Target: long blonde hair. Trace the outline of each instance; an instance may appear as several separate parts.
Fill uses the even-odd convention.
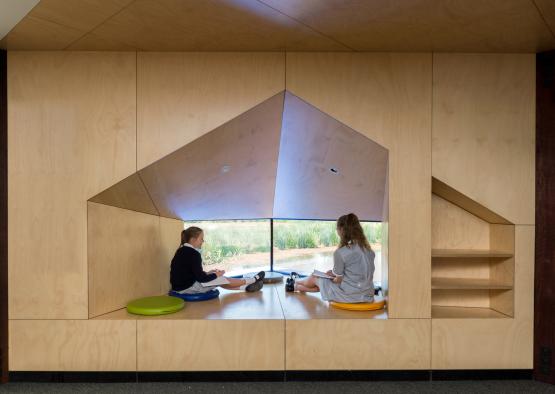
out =
[[[357,216],[353,213],[349,213],[349,214],[341,216],[337,221],[337,229],[340,237],[340,241],[339,248],[344,246],[348,246],[354,244],[359,245],[362,249],[372,250],[370,245],[365,235],[359,220]]]

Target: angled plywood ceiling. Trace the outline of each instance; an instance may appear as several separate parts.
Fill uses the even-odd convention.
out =
[[[282,92],[150,165],[94,197],[90,201],[165,217],[187,220],[278,218],[333,219],[348,212],[355,212],[363,220],[382,221],[389,151],[288,92]]]
[[[68,0],[41,0],[39,4],[11,30],[1,43],[1,47],[13,50],[110,50],[173,51],[436,51],[463,52],[539,52],[555,48],[555,8],[551,0],[397,0],[380,1],[360,0],[100,0],[79,0],[79,6],[70,6]]]
[[[480,219],[491,224],[513,224],[508,220],[475,201],[436,178],[432,176],[432,193],[457,206],[470,213]]]
[[[342,215],[352,211],[367,219],[381,221],[385,191],[388,151],[383,147],[324,113],[290,93],[286,93],[283,117],[273,216],[279,218],[316,218],[333,220]]]

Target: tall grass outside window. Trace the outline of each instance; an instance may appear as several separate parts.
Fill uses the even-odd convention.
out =
[[[185,222],[185,228],[192,226],[197,226],[203,229],[205,242],[202,249],[203,264],[207,270],[218,269],[225,269],[226,275],[230,276],[270,269],[270,220],[234,220],[212,221],[193,221]]]
[[[203,228],[205,242],[202,249],[203,261],[206,269],[224,269],[229,276],[271,269],[271,221],[267,219],[259,220],[186,221],[184,227],[195,226]],[[273,220],[273,242],[273,270],[283,272],[294,271],[303,274],[309,274],[314,269],[325,271],[333,267],[333,253],[337,248],[339,241],[335,221],[303,220]],[[381,277],[381,261],[382,223],[362,222],[362,227],[376,255],[374,280],[379,281]]]
[[[274,220],[274,271],[289,272],[293,271],[304,274],[309,274],[315,269],[322,271],[326,271],[333,268],[333,253],[337,248],[339,240],[336,230],[336,221],[295,220]],[[363,230],[373,249],[376,254],[374,281],[379,281],[381,277],[381,258],[382,224],[373,222],[361,222]]]

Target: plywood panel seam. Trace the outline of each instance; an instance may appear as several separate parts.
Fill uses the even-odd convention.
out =
[[[155,202],[152,197],[152,196],[143,179],[140,172],[137,172],[139,178],[149,198],[158,214],[157,216],[160,217],[160,211],[155,203]],[[170,219],[174,219],[176,218],[172,218]]]
[[[317,34],[334,42],[341,46],[346,48],[351,51],[356,51],[355,49],[350,47],[342,42],[333,37],[321,32],[321,31],[317,30],[313,27],[300,20],[293,17],[269,5],[262,0],[257,0],[258,2],[271,9],[298,23],[306,27],[311,30]]]
[[[89,256],[89,244],[88,240],[89,218],[89,204],[90,203],[86,202],[86,221],[87,237],[87,241],[85,246],[86,250],[87,262],[86,260],[87,266],[86,272],[87,276],[86,280],[87,286],[87,316],[89,320],[91,316],[90,314],[91,308],[90,293],[91,283],[90,285],[91,275],[91,268],[89,262],[90,257]]]
[[[434,110],[434,72],[435,56],[435,52],[431,52],[431,82],[430,80],[431,85],[430,104],[430,116],[431,114],[430,123],[430,133],[429,138],[430,152],[430,174],[434,173],[433,172],[433,146],[434,124],[433,118]],[[433,187],[431,182],[431,190],[429,191],[433,192]],[[432,208],[430,208],[430,214],[433,215]],[[430,244],[432,244],[431,235],[430,236]]]
[[[135,172],[138,173],[138,54],[139,53],[135,52],[135,165]],[[141,181],[146,190],[146,187],[141,178]],[[154,205],[155,209],[158,211],[157,207]],[[139,176],[140,179],[140,173]],[[148,194],[148,189],[147,192]]]
[[[8,320],[13,321],[84,321],[91,320],[93,319],[87,318],[11,318]]]
[[[281,298],[279,297],[279,293],[276,286],[273,290],[275,292],[277,301],[279,303],[283,318],[282,320],[283,326],[283,345],[284,349],[283,366],[283,370],[286,370],[287,362],[286,364],[287,352],[287,338],[286,333],[287,327],[287,323],[285,315],[284,306],[283,306]]]
[[[284,90],[287,91],[287,51],[285,51],[284,54]]]
[[[135,371],[138,372],[138,360],[139,344],[138,346],[139,341],[138,338],[139,334],[138,323],[138,318],[135,322],[136,332],[136,338],[135,359]]]
[[[162,216],[135,210],[107,204],[99,202],[93,201],[87,201],[88,204],[93,204],[100,205],[108,207],[121,209],[127,211],[134,212],[147,215],[158,217],[164,217]],[[171,218],[169,219],[173,219],[177,220],[175,218]],[[87,215],[88,217],[88,213],[87,211]]]
[[[281,145],[283,137],[283,127],[285,106],[286,94],[287,91],[286,86],[286,69],[287,71],[286,62],[286,54],[285,52],[284,62],[285,60],[284,74],[285,82],[284,86],[285,88],[283,92],[284,94],[284,98],[282,102],[281,115],[279,121],[279,130],[278,149],[278,153],[276,161],[275,172],[274,185],[273,189],[272,210],[272,216],[271,220],[273,220],[276,209],[276,192],[278,187],[278,183],[279,165],[280,159],[283,160],[280,153],[282,147]],[[272,260],[273,258],[273,245],[272,247]],[[272,270],[273,268],[273,259],[272,261]]]
[[[432,314],[430,314],[429,333],[429,360],[429,364],[428,366],[430,370],[432,369],[433,347],[433,329],[432,318]],[[430,291],[430,305],[431,303],[431,289]]]
[[[538,13],[543,22],[546,26],[547,28],[550,32],[553,37],[554,39],[555,37],[555,33],[552,29],[550,25],[547,21],[541,10],[539,6],[537,5],[535,0],[531,0],[531,1]]]
[[[121,308],[106,312],[93,316],[89,317],[89,320],[103,320],[102,317],[116,312],[125,310],[127,308],[125,307]],[[29,319],[24,319],[27,320]],[[55,319],[58,320],[60,319]],[[127,320],[129,319],[124,319]]]
[[[111,19],[126,9],[136,1],[137,0],[131,0],[128,4],[124,6],[113,14],[100,22],[91,29],[87,31],[81,35],[76,39],[72,41],[65,47],[64,46],[64,50],[66,50],[74,44],[89,34],[92,33],[98,28],[109,20]],[[68,26],[61,25],[61,26],[68,27]]]

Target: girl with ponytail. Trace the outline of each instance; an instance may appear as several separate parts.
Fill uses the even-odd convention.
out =
[[[375,255],[364,233],[358,218],[353,212],[340,217],[337,221],[337,230],[340,240],[338,248],[334,253],[333,258],[334,262],[333,269],[326,273],[333,279],[311,276],[304,280],[290,280],[286,285],[286,291],[315,292],[320,292],[323,300],[348,303],[367,302],[372,302],[374,294],[373,276],[375,268],[374,261]]]

